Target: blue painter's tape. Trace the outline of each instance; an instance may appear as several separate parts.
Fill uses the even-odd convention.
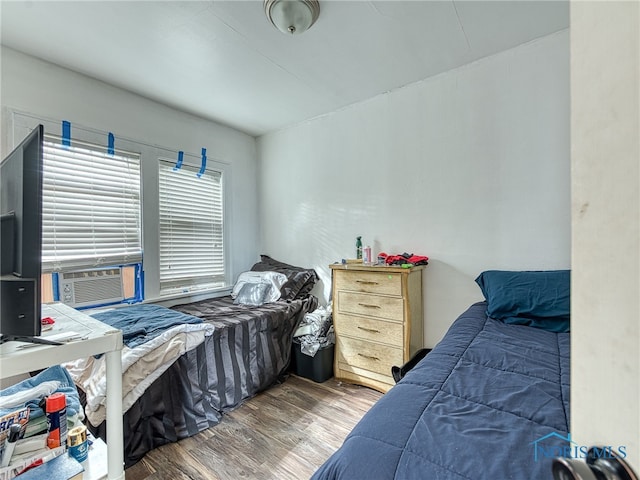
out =
[[[142,269],[142,264],[137,264],[136,267],[136,275],[135,273],[137,283],[136,294],[136,302],[142,302],[144,299],[144,272]]]
[[[178,158],[176,164],[173,169],[175,171],[180,169],[182,165],[183,161],[184,152],[183,151],[179,151],[178,154]]]
[[[108,135],[108,144],[107,153],[110,155],[114,155],[115,153],[114,143],[115,143],[114,137],[114,133],[109,132]]]
[[[200,178],[204,173],[206,169],[206,148],[202,148],[202,161],[201,168],[197,175],[198,178]]]
[[[144,264],[138,264],[136,271],[137,285],[137,295],[141,302],[145,297],[145,272],[142,266]]]
[[[59,283],[59,275],[57,272],[53,272],[55,273],[52,273],[52,280],[53,300],[57,302],[61,301],[60,300]]]
[[[62,121],[62,145],[68,148],[71,144],[71,125],[69,121]]]

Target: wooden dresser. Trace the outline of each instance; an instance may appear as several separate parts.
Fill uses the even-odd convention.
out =
[[[336,335],[334,374],[337,379],[370,387],[386,393],[395,383],[391,374],[391,366],[402,366],[423,344],[423,289],[422,277],[424,266],[419,266],[408,269],[390,266],[367,266],[360,264],[332,264],[332,275],[333,321]]]

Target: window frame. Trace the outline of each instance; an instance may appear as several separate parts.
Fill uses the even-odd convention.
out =
[[[159,214],[158,178],[159,174],[158,158],[177,159],[178,153],[177,148],[167,148],[122,136],[115,130],[115,146],[119,149],[140,153],[143,261],[142,270],[142,286],[144,302],[170,302],[176,299],[185,302],[194,301],[230,293],[233,276],[232,270],[234,250],[230,240],[230,235],[234,230],[234,222],[230,214],[233,210],[232,202],[233,168],[231,164],[216,157],[212,147],[207,155],[207,169],[214,169],[222,173],[224,183],[222,195],[223,201],[223,216],[224,230],[223,235],[224,251],[224,286],[217,288],[190,293],[177,293],[173,295],[160,295],[159,276],[159,228],[158,224]],[[6,130],[5,137],[9,146],[24,137],[39,123],[44,124],[45,132],[60,133],[62,120],[49,118],[23,111],[4,107],[2,112],[9,117],[10,128]],[[106,142],[106,131],[100,131],[72,121],[71,136],[80,140],[98,144]],[[184,151],[184,163],[199,168],[201,164],[201,156]]]

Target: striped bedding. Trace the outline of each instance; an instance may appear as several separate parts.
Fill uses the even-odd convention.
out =
[[[232,410],[249,398],[283,379],[290,362],[293,332],[304,315],[317,307],[317,299],[312,296],[291,301],[279,301],[256,307],[234,305],[231,296],[171,307],[178,311],[201,318],[204,322],[213,326],[213,333],[205,338],[203,343],[182,355],[157,379],[153,382],[124,415],[125,467],[133,465],[153,448],[188,437],[219,423],[224,412]],[[92,430],[104,438],[106,433],[106,426],[104,422]]]

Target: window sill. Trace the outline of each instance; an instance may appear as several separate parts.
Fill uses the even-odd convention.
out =
[[[225,287],[220,287],[204,290],[189,292],[182,292],[157,296],[159,297],[145,299],[143,303],[151,303],[166,306],[171,306],[183,303],[190,303],[210,298],[220,297],[231,294],[232,286],[227,286]]]

